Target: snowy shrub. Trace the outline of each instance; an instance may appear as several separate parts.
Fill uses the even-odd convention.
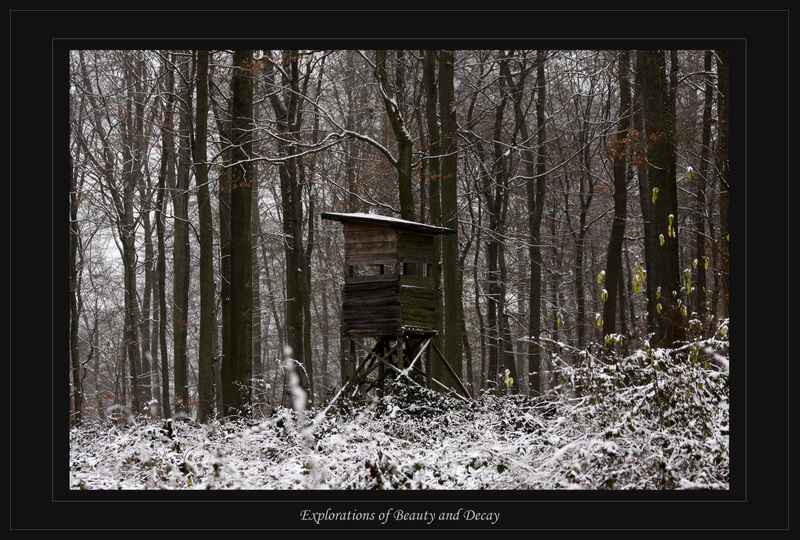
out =
[[[384,396],[358,401],[339,400],[326,409],[302,411],[278,408],[268,416],[200,425],[188,419],[169,421],[133,417],[122,425],[98,422],[70,429],[69,479],[71,489],[257,489],[406,490],[427,489],[490,490],[583,489],[594,490],[727,489],[729,480],[729,399],[727,333],[670,350],[645,347],[627,356],[607,347],[583,351],[561,350],[559,354],[575,356],[562,362],[562,386],[539,398],[488,393],[469,403],[398,381],[387,385]]]
[[[580,396],[571,407],[571,423],[578,432],[573,442],[562,447],[557,455],[563,480],[556,487],[572,485],[588,489],[616,488],[621,489],[728,488],[729,386],[727,363],[727,340],[696,341],[675,349],[653,349],[646,343],[642,349],[629,356],[584,354],[568,378]]]

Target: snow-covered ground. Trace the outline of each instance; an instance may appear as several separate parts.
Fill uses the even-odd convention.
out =
[[[267,417],[200,425],[189,419],[162,420],[140,417],[113,424],[90,423],[70,431],[70,489],[265,490],[418,490],[701,489],[724,490],[729,488],[729,423],[727,355],[706,344],[677,351],[647,350],[610,362],[590,357],[570,374],[569,385],[578,385],[580,398],[570,391],[533,399],[518,395],[485,395],[470,403],[397,382],[384,397],[358,402],[338,400],[327,411],[279,409]]]

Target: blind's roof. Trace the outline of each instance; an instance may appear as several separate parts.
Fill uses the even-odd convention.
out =
[[[414,232],[435,235],[441,235],[456,234],[455,230],[443,227],[437,226],[375,214],[357,213],[333,213],[323,212],[320,216],[324,219],[339,221],[343,223],[349,221],[357,222],[372,223],[389,226],[398,229]]]

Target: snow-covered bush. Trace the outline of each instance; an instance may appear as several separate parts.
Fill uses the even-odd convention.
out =
[[[321,489],[343,490],[463,489],[728,489],[729,472],[729,401],[727,336],[720,336],[669,350],[646,347],[627,356],[601,347],[596,352],[580,351],[580,357],[564,362],[563,385],[544,397],[486,394],[469,403],[432,391],[394,381],[383,396],[361,401],[339,400],[326,409],[300,411],[279,408],[269,416],[201,425],[189,420],[167,421],[132,417],[124,425],[96,423],[70,429],[70,487],[74,489]]]
[[[576,366],[568,369],[568,386],[580,396],[570,408],[572,415],[568,420],[577,432],[574,440],[560,449],[558,455],[566,482],[585,488],[655,489],[696,488],[727,488],[729,475],[729,384],[727,339],[712,338],[687,344],[675,349],[653,349],[646,341],[643,348],[628,356],[609,354],[604,349],[594,355],[582,351]]]

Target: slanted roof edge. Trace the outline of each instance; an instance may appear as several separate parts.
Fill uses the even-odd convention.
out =
[[[357,213],[344,213],[322,212],[321,217],[325,219],[343,222],[351,221],[380,224],[390,226],[397,229],[441,235],[456,234],[455,230],[449,228],[437,226],[375,214]]]

